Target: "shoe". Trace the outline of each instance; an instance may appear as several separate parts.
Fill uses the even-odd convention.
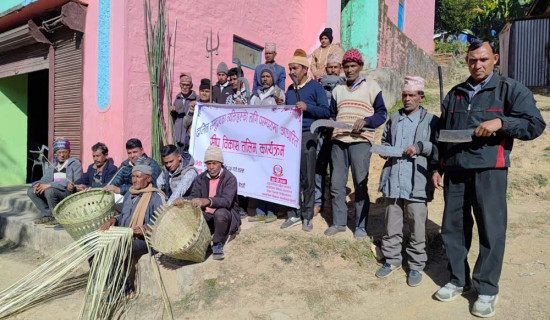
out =
[[[479,295],[478,298],[474,304],[472,309],[471,314],[478,317],[485,318],[491,317],[495,315],[496,311],[495,307],[498,300],[498,295]]]
[[[47,217],[43,217],[34,221],[35,226],[36,225],[49,223],[49,222],[55,218],[48,216]]]
[[[346,231],[346,227],[344,226],[340,226],[334,225],[325,230],[324,234],[327,236],[332,236],[336,234],[341,232],[345,232]]]
[[[213,245],[215,246],[212,247],[213,255],[213,259],[216,260],[223,260],[224,258],[224,254],[223,250],[224,244],[223,242],[219,242]]]
[[[368,235],[365,228],[361,228],[357,227],[354,233],[354,235],[355,239],[359,239],[357,240],[363,239],[368,237]]]
[[[291,218],[287,218],[287,220],[282,224],[280,228],[282,229],[286,229],[294,226],[300,224],[301,220],[300,218],[296,217],[289,217]]]
[[[250,217],[248,219],[249,222],[253,222],[264,221],[268,218],[264,215],[258,215]]]
[[[309,218],[308,220],[304,220],[302,223],[302,230],[306,232],[308,232],[312,231],[313,227],[312,221]]]
[[[273,222],[277,220],[277,216],[274,214],[268,214],[265,220],[265,223],[268,223]]]
[[[54,228],[58,226],[59,226],[59,224],[56,220],[55,218],[51,218],[49,222],[45,223],[44,222],[44,226],[50,228]]]
[[[319,206],[314,206],[314,216],[317,216],[321,211],[321,207]]]
[[[389,276],[395,271],[401,269],[401,266],[395,266],[388,263],[384,263],[383,266],[376,271],[375,276],[379,278],[385,278]]]
[[[471,285],[467,285],[463,287],[458,287],[455,285],[449,282],[449,283],[445,284],[445,286],[440,288],[435,294],[434,297],[438,300],[443,302],[447,302],[455,300],[456,298],[464,293],[468,293],[471,289]]]
[[[421,284],[422,280],[422,271],[414,270],[410,270],[407,279],[407,284],[412,287],[415,287]]]

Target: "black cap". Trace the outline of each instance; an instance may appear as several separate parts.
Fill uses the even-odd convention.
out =
[[[331,44],[333,40],[333,32],[332,28],[325,28],[321,34],[320,33],[319,39],[320,41],[323,36],[327,36],[327,37],[329,40]]]
[[[207,89],[211,89],[210,88],[211,83],[209,79],[204,78],[202,79],[201,80],[201,84],[200,82],[199,90]]]

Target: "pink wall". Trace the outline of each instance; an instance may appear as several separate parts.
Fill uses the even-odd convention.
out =
[[[260,46],[272,41],[277,43],[277,62],[287,68],[287,64],[296,48],[301,48],[311,53],[318,45],[318,36],[325,26],[327,17],[327,1],[311,0],[291,0],[266,3],[241,0],[231,2],[178,0],[167,0],[171,30],[176,16],[178,20],[177,34],[174,90],[174,97],[179,91],[178,74],[184,70],[192,73],[196,90],[201,78],[209,78],[210,60],[205,57],[205,40],[211,28],[220,35],[219,55],[214,57],[214,70],[219,62],[225,61],[231,69],[233,35],[237,35]],[[85,45],[83,105],[84,113],[83,133],[84,145],[83,159],[86,166],[91,162],[90,146],[99,141],[105,142],[110,148],[110,154],[117,165],[126,158],[124,144],[127,139],[134,137],[141,139],[147,152],[150,152],[151,109],[149,79],[145,57],[145,42],[142,0],[123,0],[111,1],[111,38],[110,45],[111,55],[110,100],[109,107],[102,112],[97,106],[96,90],[97,74],[97,46],[98,0],[90,0],[87,17],[86,26]],[[245,75],[252,86],[253,70],[244,68]],[[156,7],[156,1],[152,0],[152,6]],[[339,29],[334,29],[335,34],[339,34]]]
[[[434,50],[433,36],[434,32],[435,6],[435,0],[405,0],[404,28],[403,32],[421,48],[428,53],[432,54]],[[398,24],[398,14],[399,0],[384,0],[388,8],[387,14],[389,19],[397,26]]]

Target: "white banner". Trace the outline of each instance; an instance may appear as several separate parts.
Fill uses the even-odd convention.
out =
[[[208,105],[204,104],[196,106],[194,117],[190,145],[190,152],[195,160],[195,167],[201,172],[205,170],[204,155],[207,147],[214,144],[223,150],[224,166],[236,176],[238,183],[238,194],[298,208],[301,146],[302,113],[293,106],[254,106],[232,105]]]

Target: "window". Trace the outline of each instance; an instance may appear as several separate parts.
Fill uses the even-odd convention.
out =
[[[262,52],[263,48],[257,45],[243,39],[237,36],[233,36],[233,57],[232,62],[236,64],[236,59],[240,60],[242,66],[247,68],[254,69],[261,63]]]
[[[402,31],[403,31],[404,13],[404,6],[405,0],[399,0],[398,15],[398,28]]]

